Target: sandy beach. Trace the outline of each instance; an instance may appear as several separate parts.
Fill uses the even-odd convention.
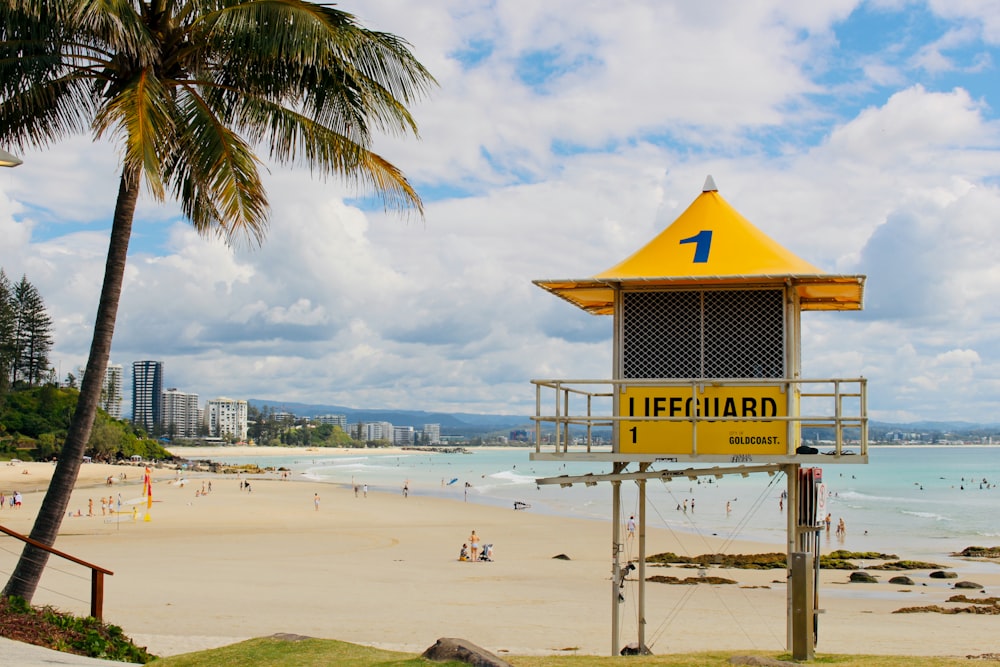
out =
[[[336,639],[402,650],[421,651],[443,636],[462,637],[501,654],[575,653],[605,655],[611,653],[611,526],[606,522],[570,519],[415,495],[369,493],[356,497],[351,489],[268,473],[248,476],[252,491],[241,490],[238,476],[154,469],[154,502],[147,522],[144,503],[117,515],[101,515],[101,496],[140,500],[143,467],[84,464],[70,508],[83,516],[65,518],[56,548],[114,571],[106,581],[105,617],[155,654],[172,655],[281,632]],[[941,604],[954,593],[953,581],[929,579],[926,571],[909,572],[915,587],[885,584],[895,573],[881,572],[879,584],[849,584],[846,571],[822,571],[818,652],[968,656],[998,651],[996,616],[890,613],[902,607]],[[647,585],[646,638],[655,654],[713,649],[781,651],[785,648],[785,571],[712,570],[706,573],[737,580],[738,585]],[[0,465],[0,491],[23,493],[23,508],[0,510],[0,524],[27,534],[52,470],[51,463]],[[34,601],[82,614],[89,609],[89,571],[53,558]],[[650,529],[647,551],[694,555],[721,550],[721,539]],[[954,567],[959,579],[983,583],[987,592],[969,592],[972,598],[1000,592],[1000,566],[951,560],[942,555],[938,562]],[[495,562],[459,562],[456,556],[472,529],[495,548]],[[623,643],[636,640],[636,582],[629,581],[619,606]],[[5,576],[13,569],[21,545],[3,536],[0,567]],[[783,551],[782,544],[732,543],[724,547],[729,554]],[[697,570],[648,568],[648,575],[697,576]],[[176,454],[201,459],[220,455],[207,447]],[[94,500],[94,516],[87,516],[89,498]],[[244,453],[265,455],[261,447]]]

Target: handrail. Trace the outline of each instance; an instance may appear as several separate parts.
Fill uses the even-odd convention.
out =
[[[104,585],[104,574],[113,575],[112,571],[88,562],[44,544],[0,525],[0,531],[8,535],[49,553],[83,566],[90,568],[92,574],[91,581],[91,608],[90,615],[98,620],[102,620],[102,616]]]

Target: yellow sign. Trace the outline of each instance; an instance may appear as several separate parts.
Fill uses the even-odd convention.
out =
[[[619,402],[619,452],[625,453],[681,454],[746,455],[786,454],[789,450],[787,421],[782,419],[771,420],[767,417],[785,417],[788,413],[788,396],[781,386],[738,385],[686,387],[682,386],[625,386]]]

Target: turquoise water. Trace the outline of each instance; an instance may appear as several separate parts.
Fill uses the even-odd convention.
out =
[[[842,541],[831,535],[825,546],[896,553],[904,557],[932,559],[971,545],[1000,546],[1000,447],[937,447],[870,447],[868,464],[823,465],[834,526],[843,517],[848,530]],[[610,472],[610,465],[587,463],[562,464],[530,461],[527,449],[474,450],[469,454],[369,454],[350,456],[310,452],[308,457],[231,457],[224,461],[288,467],[299,477],[342,485],[368,484],[370,491],[400,493],[406,483],[411,493],[512,508],[515,501],[529,503],[527,511],[608,521],[611,513],[611,485],[537,486],[536,477]],[[746,478],[735,475],[699,481],[650,482],[647,486],[647,525],[702,535],[769,542],[783,551],[786,517],[778,502],[787,485],[782,475],[753,474]],[[636,484],[622,483],[623,516],[638,513]]]

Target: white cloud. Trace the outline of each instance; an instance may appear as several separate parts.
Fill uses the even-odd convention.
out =
[[[178,207],[142,199],[112,356],[119,364],[152,357],[166,362],[167,384],[202,394],[349,405],[528,414],[535,403],[529,378],[609,377],[611,369],[611,318],[589,316],[532,285],[531,279],[589,276],[610,267],[646,243],[697,196],[706,173],[714,175],[726,200],[763,231],[814,264],[831,271],[869,275],[864,313],[804,314],[803,365],[814,376],[869,377],[873,416],[990,419],[1000,391],[1000,350],[994,304],[1000,285],[995,211],[1000,210],[1000,135],[995,100],[978,97],[948,78],[954,62],[926,72],[931,57],[952,58],[957,48],[981,51],[994,62],[996,11],[984,4],[931,5],[947,26],[923,46],[924,70],[902,70],[898,53],[845,53],[832,35],[849,29],[857,2],[585,3],[558,1],[522,5],[444,0],[405,4],[382,1],[340,4],[368,24],[407,37],[442,85],[414,109],[423,141],[382,137],[376,146],[427,193],[426,220],[405,219],[351,206],[353,191],[336,181],[310,181],[307,171],[272,167],[266,178],[273,209],[269,235],[260,249],[234,248],[199,236],[178,217]],[[85,360],[118,180],[115,147],[78,138],[41,151],[24,152],[25,165],[0,176],[0,264],[10,276],[25,273],[42,293],[57,325],[54,360],[64,374]],[[906,21],[907,3],[880,3],[890,20]],[[846,80],[833,64],[854,59],[860,64]]]

